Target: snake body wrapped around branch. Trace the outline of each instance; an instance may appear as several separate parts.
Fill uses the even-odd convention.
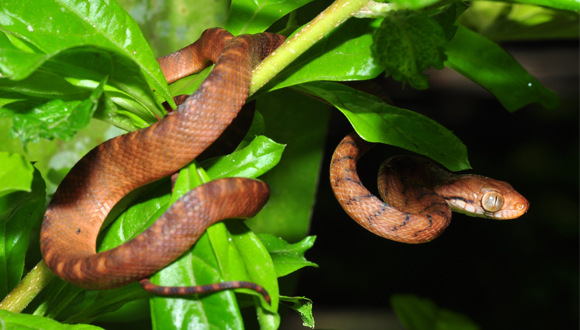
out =
[[[198,41],[184,49],[158,60],[169,83],[204,68],[212,62],[217,64],[198,90],[174,111],[150,127],[117,137],[98,146],[81,159],[68,174],[55,193],[45,215],[41,232],[41,250],[46,264],[56,275],[73,284],[88,289],[106,289],[118,287],[142,279],[163,268],[186,251],[211,224],[227,218],[248,218],[256,214],[268,200],[269,190],[266,184],[257,180],[234,178],[213,181],[194,189],[174,204],[147,230],[130,241],[116,248],[96,254],[96,242],[100,227],[112,207],[123,197],[134,189],[174,173],[194,159],[219,137],[236,116],[248,96],[252,68],[282,43],[285,37],[273,34],[245,35],[234,38],[224,29],[208,29]],[[240,283],[245,287],[256,289],[256,284]],[[257,289],[268,299],[262,288]],[[176,293],[167,289],[168,294]]]

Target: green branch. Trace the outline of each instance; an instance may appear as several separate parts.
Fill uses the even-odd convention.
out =
[[[38,294],[55,276],[48,268],[44,262],[44,260],[41,260],[18,284],[0,303],[0,309],[2,309],[17,313],[21,312]]]
[[[337,0],[298,32],[290,38],[274,52],[263,61],[259,65],[253,72],[249,95],[253,94],[314,44],[348,19],[356,14],[370,0]]]

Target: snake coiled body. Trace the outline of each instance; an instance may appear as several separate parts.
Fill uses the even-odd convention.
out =
[[[256,214],[268,199],[269,189],[262,181],[241,178],[217,180],[197,188],[178,201],[148,229],[132,240],[114,249],[96,254],[96,240],[102,223],[113,206],[123,197],[136,188],[174,173],[191,161],[217,139],[235,117],[247,98],[252,68],[284,41],[284,37],[272,34],[246,35],[234,38],[224,29],[211,29],[204,32],[200,40],[179,52],[158,60],[168,83],[202,69],[212,62],[217,64],[199,89],[174,111],[150,127],[117,137],[96,147],[76,164],[58,188],[47,209],[41,229],[41,250],[46,264],[56,275],[73,284],[88,289],[105,289],[117,287],[139,280],[163,268],[188,249],[210,224],[228,218],[247,218]]]
[[[519,217],[529,209],[529,202],[507,183],[478,175],[458,175],[448,172],[431,162],[417,157],[397,156],[383,163],[379,172],[378,183],[382,201],[367,190],[360,180],[357,172],[356,163],[374,144],[365,141],[353,132],[344,138],[334,152],[330,168],[330,179],[332,188],[337,199],[345,211],[360,225],[375,234],[391,240],[407,243],[422,243],[430,241],[439,236],[449,225],[451,218],[451,209],[474,216],[496,219],[511,219]]]

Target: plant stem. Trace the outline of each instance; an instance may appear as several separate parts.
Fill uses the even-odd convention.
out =
[[[2,309],[17,313],[21,312],[55,276],[48,268],[45,264],[43,260],[41,260],[18,284],[4,299],[0,304],[0,309]]]
[[[274,52],[260,63],[257,68],[253,71],[253,75],[249,95],[253,94],[304,52],[334,29],[358,12],[369,0],[337,0],[298,32],[283,44]]]

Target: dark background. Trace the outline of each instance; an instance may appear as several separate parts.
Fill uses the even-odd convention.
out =
[[[396,106],[420,112],[452,130],[468,148],[471,172],[510,182],[531,203],[529,212],[517,220],[497,221],[454,214],[451,225],[439,238],[427,244],[410,245],[389,241],[374,235],[360,227],[346,215],[331,193],[327,171],[332,152],[339,142],[351,129],[347,121],[336,110],[329,123],[329,131],[310,235],[317,235],[317,243],[305,256],[321,267],[303,269],[295,294],[306,293],[314,302],[314,316],[317,321],[317,311],[332,320],[344,320],[352,310],[355,327],[345,322],[317,322],[317,328],[336,327],[342,329],[398,329],[398,325],[388,326],[385,321],[390,309],[389,297],[396,293],[409,293],[432,299],[437,305],[465,314],[485,329],[573,329],[578,327],[578,272],[579,268],[578,221],[578,153],[579,149],[578,84],[578,41],[511,43],[501,45],[543,83],[560,95],[561,106],[549,111],[534,103],[513,113],[508,113],[492,95],[449,69],[431,72],[431,90],[417,91],[409,87],[401,89],[401,84],[389,78],[377,80],[390,95]],[[367,187],[376,193],[376,174],[380,162],[389,156],[406,152],[393,147],[381,146],[375,148],[359,162],[359,174]],[[300,320],[285,320],[284,329],[300,328]],[[378,317],[374,325],[364,325],[360,321]]]

